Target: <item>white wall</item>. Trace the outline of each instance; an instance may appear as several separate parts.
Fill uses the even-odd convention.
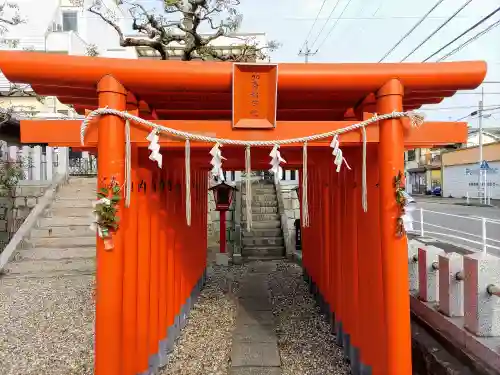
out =
[[[467,143],[467,147],[471,147],[478,146],[479,144],[479,132],[476,132],[468,137]],[[491,143],[496,142],[500,140],[483,133],[483,144],[487,144]]]
[[[462,164],[464,165],[445,166],[442,173],[443,177],[443,196],[447,197],[451,196],[457,198],[461,198],[466,196],[468,191],[470,197],[477,197],[479,177],[479,164]],[[500,161],[489,162],[490,169],[487,173],[487,179],[488,185],[487,190],[491,191],[491,199],[500,199]]]

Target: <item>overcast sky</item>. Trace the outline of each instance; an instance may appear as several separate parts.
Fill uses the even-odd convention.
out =
[[[376,62],[436,4],[438,0],[326,0],[324,7],[308,39],[312,51],[318,50],[316,55],[310,57],[310,62],[328,63],[353,62]],[[323,0],[241,0],[240,11],[244,17],[241,32],[266,32],[268,39],[282,43],[282,47],[273,54],[273,62],[296,62],[303,61],[304,57],[298,56],[299,50],[303,47],[307,36],[322,5]],[[435,52],[482,18],[500,6],[500,0],[473,0],[462,12],[416,52],[406,61],[420,62]],[[486,80],[500,82],[500,25],[445,61],[474,60],[487,60],[489,68]],[[397,63],[464,4],[467,0],[444,0],[418,28],[393,51],[384,61]],[[455,120],[474,111],[481,97],[476,89],[476,93],[464,92],[444,101],[440,104],[427,107],[434,110],[426,111],[428,118],[440,120]],[[436,60],[500,19],[500,12],[430,60]],[[486,108],[496,105],[500,106],[500,83],[484,85],[484,104]],[[500,110],[491,111],[491,117],[483,120],[485,125],[500,127]],[[143,0],[144,4],[150,6],[161,5],[161,1],[153,0]],[[470,124],[475,127],[478,120],[472,117]],[[447,110],[442,109],[450,107],[471,107]],[[327,19],[335,6],[332,17]]]

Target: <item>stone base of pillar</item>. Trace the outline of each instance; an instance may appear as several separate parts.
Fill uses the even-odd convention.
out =
[[[234,255],[233,253],[232,260],[233,264],[238,264],[238,265],[243,263],[243,259],[241,255],[242,254],[235,253]]]

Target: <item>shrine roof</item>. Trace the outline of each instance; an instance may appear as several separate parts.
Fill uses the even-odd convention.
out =
[[[78,109],[95,109],[98,105],[96,88],[99,81],[103,76],[111,74],[138,99],[146,102],[157,114],[160,119],[183,119],[188,120],[207,119],[222,120],[231,118],[233,63],[216,62],[139,60],[60,55],[31,52],[1,51],[0,56],[0,69],[11,82],[30,84],[36,93],[43,96],[57,96],[62,103],[73,105]],[[435,104],[452,95],[458,90],[473,89],[480,85],[486,75],[487,67],[485,62],[477,61],[442,63],[396,63],[310,64],[278,63],[278,83],[277,120],[341,120],[348,109],[356,107],[391,78],[399,78],[405,89],[404,110],[416,109],[426,104]]]

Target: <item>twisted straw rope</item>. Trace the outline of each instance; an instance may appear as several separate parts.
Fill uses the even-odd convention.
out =
[[[375,114],[372,118],[346,127],[328,132],[302,137],[288,139],[267,141],[250,141],[226,139],[206,136],[182,131],[160,125],[133,115],[129,113],[107,108],[99,108],[89,113],[82,122],[80,132],[81,144],[84,145],[85,133],[90,123],[97,117],[105,115],[114,115],[126,120],[125,130],[126,134],[126,162],[125,191],[126,206],[130,205],[130,142],[130,121],[150,127],[159,132],[164,132],[185,140],[186,196],[186,220],[189,227],[191,223],[191,201],[190,178],[190,140],[203,142],[245,146],[246,191],[247,231],[250,231],[252,224],[251,209],[250,146],[270,146],[303,143],[303,170],[302,204],[305,227],[309,226],[309,221],[307,195],[307,143],[360,129],[362,130],[363,153],[362,188],[362,205],[365,213],[367,210],[366,175],[366,126],[382,120],[406,117],[410,119],[412,127],[420,126],[424,119],[423,115],[413,112],[396,112],[380,115]]]
[[[413,126],[418,126],[422,124],[424,119],[423,115],[410,111],[400,112],[394,111],[391,113],[380,115],[375,114],[371,119],[339,129],[323,133],[315,134],[308,136],[280,140],[260,141],[254,141],[236,140],[212,137],[182,131],[156,124],[152,122],[133,115],[129,113],[107,108],[99,108],[89,113],[87,117],[82,122],[80,132],[81,144],[84,145],[84,139],[86,130],[91,121],[100,116],[107,115],[114,115],[130,121],[156,129],[158,131],[168,133],[179,138],[203,142],[246,146],[270,146],[309,142],[331,137],[337,134],[338,135],[358,129],[377,122],[383,120],[409,117]]]

